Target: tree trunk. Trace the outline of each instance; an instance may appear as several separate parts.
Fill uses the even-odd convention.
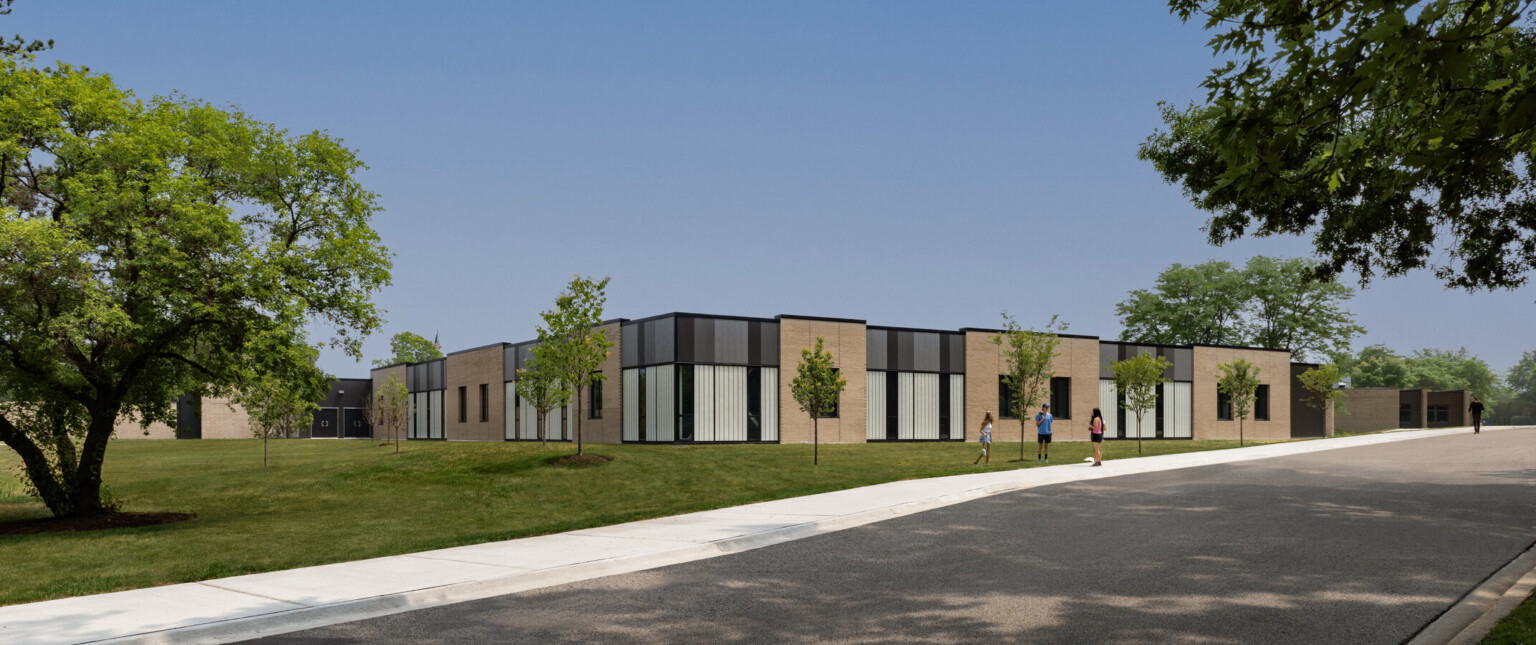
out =
[[[1142,454],[1142,439],[1144,434],[1142,426],[1142,414],[1139,410],[1137,413],[1137,420],[1138,432],[1137,436],[1138,442],[1138,454]]]
[[[813,465],[819,465],[819,422],[817,418],[813,416]]]
[[[1243,418],[1239,417],[1240,441],[1240,447],[1244,446]]]
[[[582,388],[579,384],[576,389],[576,394],[570,408],[573,417],[572,420],[575,432],[575,439],[577,443],[578,450],[577,455],[584,455],[581,428],[581,417],[579,413]]]
[[[0,415],[0,438],[21,457],[28,481],[53,515],[60,517],[70,514],[70,494],[65,482],[55,475],[42,449],[4,417]]]
[[[80,461],[74,472],[70,486],[72,508],[69,514],[77,516],[99,514],[109,510],[102,504],[101,493],[102,484],[101,471],[107,446],[120,406],[116,405],[105,405],[92,410],[85,440],[80,452]]]
[[[547,411],[538,411],[536,415],[536,428],[541,444],[541,448],[547,448],[546,434],[547,426]]]
[[[262,436],[263,442],[263,467],[266,468],[268,464],[268,433],[264,431]]]

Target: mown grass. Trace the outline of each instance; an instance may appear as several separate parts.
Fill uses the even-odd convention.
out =
[[[1527,599],[1510,614],[1499,621],[1486,637],[1480,641],[1480,645],[1536,645],[1536,594]]]
[[[609,464],[573,469],[544,466],[545,459],[574,450],[568,445],[525,443],[402,443],[402,455],[371,441],[288,440],[271,442],[271,466],[262,468],[260,442],[255,440],[115,441],[108,453],[104,477],[126,511],[175,511],[196,513],[196,519],[178,524],[94,532],[0,536],[0,605],[185,582],[545,534],[899,480],[1035,466],[1031,444],[1027,464],[1005,463],[1020,446],[999,442],[991,466],[970,465],[979,450],[975,443],[869,444],[821,446],[821,466],[813,466],[810,445],[591,446],[592,452],[615,458]],[[0,445],[0,520],[48,516],[40,501],[25,496],[16,475],[17,456]],[[1144,443],[1147,456],[1235,447],[1234,441],[1154,441]],[[1055,465],[1079,463],[1090,453],[1088,443],[1057,443],[1052,450]],[[1137,456],[1134,442],[1106,442],[1106,460]]]

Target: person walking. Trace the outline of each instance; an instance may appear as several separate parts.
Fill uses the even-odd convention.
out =
[[[1090,423],[1090,434],[1094,462],[1091,466],[1102,466],[1102,447],[1104,424],[1100,410],[1094,407]]]
[[[1484,406],[1476,397],[1472,397],[1472,402],[1469,409],[1471,414],[1474,428],[1474,434],[1479,434],[1482,421],[1481,417],[1484,410]]]
[[[985,414],[979,437],[982,452],[973,463],[973,465],[980,462],[984,457],[989,465],[990,463],[990,450],[992,443],[992,430],[993,414],[988,410]]]
[[[1052,425],[1053,417],[1049,411],[1050,407],[1049,403],[1044,403],[1041,408],[1041,412],[1037,416],[1035,420],[1037,428],[1037,463],[1049,463],[1049,447],[1052,437]]]

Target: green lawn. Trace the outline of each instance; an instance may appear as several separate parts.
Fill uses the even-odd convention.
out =
[[[1018,444],[999,443],[991,467],[970,465],[978,450],[976,443],[865,444],[821,446],[822,466],[812,467],[810,445],[592,446],[594,452],[616,458],[611,464],[579,469],[543,467],[546,458],[574,450],[568,445],[546,451],[531,443],[405,442],[399,456],[371,441],[273,440],[271,467],[262,468],[259,440],[115,441],[107,455],[105,478],[126,511],[192,511],[198,518],[178,524],[112,531],[0,537],[0,605],[192,581],[545,534],[899,480],[1021,467],[1004,461],[1017,453]],[[0,520],[47,516],[40,502],[22,495],[15,454],[0,445]],[[1153,441],[1143,444],[1148,455],[1235,447],[1232,441]],[[1053,446],[1054,464],[1080,463],[1089,453],[1088,443],[1072,442]],[[1105,442],[1106,460],[1137,456],[1135,442]]]
[[[1536,595],[1526,600],[1509,615],[1499,621],[1488,635],[1481,641],[1479,645],[1536,645]]]

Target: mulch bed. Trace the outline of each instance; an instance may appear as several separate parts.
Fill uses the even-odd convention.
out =
[[[552,466],[567,467],[587,467],[600,465],[612,461],[611,457],[592,454],[584,454],[582,455],[567,455],[548,460],[547,464]]]
[[[19,535],[61,532],[90,531],[149,526],[179,522],[193,519],[196,514],[171,512],[120,512],[80,517],[58,518],[35,518],[16,520],[0,521],[0,535]]]

